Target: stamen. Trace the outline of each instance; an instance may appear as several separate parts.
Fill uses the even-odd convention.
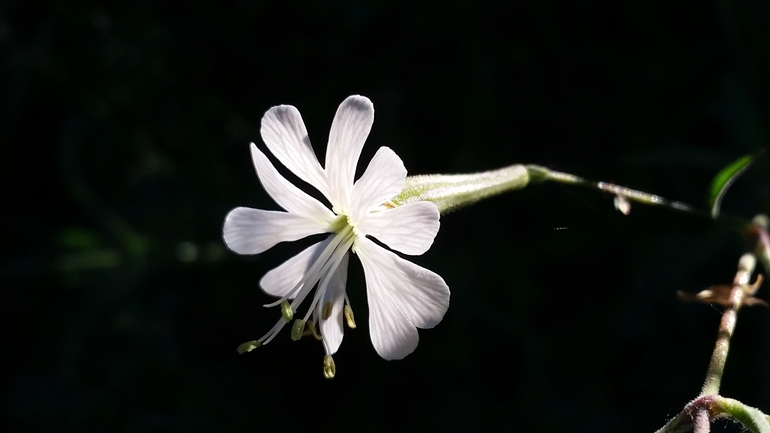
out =
[[[354,319],[354,315],[351,307],[347,304],[345,304],[344,309],[344,315],[346,319],[347,326],[351,329],[356,329],[356,324]]]
[[[323,307],[322,313],[322,317],[325,321],[326,320],[331,316],[332,312],[333,306],[332,302],[326,302]]]
[[[297,319],[294,322],[291,333],[291,338],[294,342],[300,340],[303,334],[305,327],[305,321]]]
[[[354,242],[355,238],[354,234],[349,231],[346,236],[348,236],[346,242],[337,249],[319,274],[323,275],[323,279],[319,284],[312,302],[304,318],[306,321],[314,309],[315,309],[318,302],[325,293],[329,282],[332,276]],[[297,298],[292,303],[293,306],[299,298]]]
[[[314,322],[312,320],[308,320],[306,323],[305,332],[304,330],[303,336],[308,335],[312,335],[316,340],[320,341],[322,340],[322,336],[316,330]]]
[[[270,331],[269,331],[262,337],[258,341],[263,345],[267,344],[276,336],[287,322],[282,318],[277,321],[277,322]]]
[[[311,302],[311,304],[303,320],[307,320],[310,315],[318,305],[318,302],[325,292],[328,281],[332,274],[339,264],[338,261],[335,262],[333,257],[322,270],[321,275],[323,275],[323,279],[318,286]]]
[[[301,280],[287,295],[275,302],[264,306],[272,306],[281,305],[282,319],[277,322],[270,331],[257,341],[262,345],[266,345],[278,334],[285,324],[293,321],[295,308],[301,303],[316,284],[323,278],[317,290],[312,303],[304,319],[294,321],[290,337],[297,342],[303,336],[308,319],[326,290],[329,280],[345,256],[355,240],[355,233],[352,226],[348,225],[336,233],[324,250]],[[322,340],[322,336],[315,331],[315,326],[311,326],[311,331],[316,339]],[[301,289],[290,304],[287,299],[294,295],[300,287]],[[332,364],[331,377],[334,376],[333,360]]]
[[[252,341],[245,342],[238,346],[237,350],[239,354],[241,354],[252,351],[252,350],[257,348],[261,346],[261,342],[260,342],[256,340],[252,340]]]
[[[324,356],[323,364],[324,362],[324,375],[326,379],[331,379],[335,377],[336,373],[336,367],[333,358],[328,354]]]
[[[281,304],[281,310],[283,318],[285,319],[288,324],[289,321],[290,323],[293,318],[293,311],[288,301],[284,300]]]
[[[312,288],[317,281],[322,273],[318,268],[327,264],[330,255],[336,250],[340,243],[350,235],[353,229],[350,225],[333,235],[330,243],[326,246],[321,254],[299,282],[282,298],[272,303],[262,305],[267,308],[276,306],[294,296],[296,302],[296,299],[303,299]],[[302,288],[296,296],[297,291]],[[311,282],[312,280],[312,284],[305,284]]]

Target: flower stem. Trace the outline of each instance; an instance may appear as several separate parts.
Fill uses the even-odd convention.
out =
[[[671,209],[709,219],[713,219],[711,213],[682,202],[669,200],[657,195],[606,182],[589,180],[572,174],[555,171],[539,165],[514,164],[500,169],[468,174],[437,174],[408,176],[402,192],[391,200],[391,205],[398,206],[415,201],[429,201],[435,203],[442,215],[480,200],[506,192],[523,188],[531,184],[549,181],[595,189],[615,195],[617,208],[626,214],[628,210],[620,206],[629,206],[629,201],[650,205],[667,207]],[[731,216],[719,215],[716,220],[730,225],[740,230],[745,229],[750,223],[745,219]]]
[[[750,431],[756,433],[770,433],[770,417],[758,409],[745,405],[739,401],[715,395],[700,396],[687,404],[680,413],[670,420],[660,429],[655,433],[682,433],[690,431],[701,432],[708,432],[710,428],[710,422],[716,418],[727,417],[739,422]]]
[[[547,180],[597,189],[621,196],[629,200],[650,205],[660,205],[669,207],[676,210],[692,213],[706,213],[698,210],[687,204],[680,202],[667,200],[659,196],[606,182],[598,182],[585,179],[575,175],[554,171],[541,166],[533,165],[528,165],[527,168],[533,181],[543,181]]]
[[[746,287],[748,286],[756,264],[756,257],[751,253],[746,253],[740,258],[737,271],[733,281],[733,285],[728,297],[720,323],[717,340],[710,362],[705,381],[700,396],[718,394],[723,373],[729,349],[730,341],[736,324],[738,312],[742,305],[744,297],[747,293]]]
[[[693,400],[686,405],[680,413],[670,420],[660,429],[655,433],[681,433],[694,430],[708,433],[709,423],[712,418],[719,414],[715,409],[719,408],[717,403],[721,397],[717,396],[702,396]],[[704,422],[707,430],[702,430]]]
[[[693,433],[710,433],[710,422],[709,411],[706,409],[699,409],[695,414],[693,418]]]
[[[482,199],[497,195],[509,191],[523,188],[529,184],[528,170],[522,164],[516,164],[504,168],[477,173],[446,175],[438,174],[409,176],[401,193],[391,200],[396,206],[405,204],[413,201],[429,201],[435,203],[442,215],[443,214],[474,203]]]
[[[526,165],[531,183],[549,181],[580,186],[610,193],[627,200],[648,205],[661,206],[709,219],[713,218],[710,213],[685,203],[666,199],[660,196],[618,185],[606,182],[589,180],[572,174],[555,171],[542,166],[534,165]],[[749,222],[741,218],[720,215],[717,219],[743,229]]]

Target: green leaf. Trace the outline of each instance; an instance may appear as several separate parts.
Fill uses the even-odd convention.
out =
[[[714,219],[719,215],[722,198],[732,184],[754,161],[764,151],[761,150],[752,154],[746,155],[739,158],[720,171],[712,181],[709,191],[708,203],[711,208],[711,214]]]

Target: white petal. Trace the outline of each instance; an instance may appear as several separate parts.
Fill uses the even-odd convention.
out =
[[[327,226],[315,221],[299,216],[285,212],[238,207],[230,211],[226,216],[223,229],[223,238],[227,246],[236,253],[243,254],[258,254],[265,251],[280,242],[297,240],[313,234],[325,232]]]
[[[419,337],[416,327],[407,320],[398,310],[386,293],[382,292],[381,288],[371,288],[367,281],[367,292],[369,307],[369,320],[370,338],[375,349],[380,356],[387,360],[401,359],[413,352],[418,345]]]
[[[374,110],[373,105],[369,99],[362,96],[355,95],[349,97],[342,102],[337,111],[331,127],[327,149],[325,166],[330,194],[329,198],[335,206],[340,206],[342,211],[347,211],[350,195],[352,191],[355,172],[362,148],[372,126],[374,118]]]
[[[431,328],[440,322],[448,308],[450,292],[448,287],[442,278],[435,273],[408,261],[364,238],[357,238],[353,249],[358,254],[366,273],[367,286],[372,283],[386,292],[403,315],[414,325],[420,328]]]
[[[412,352],[416,346],[418,337],[414,327],[431,328],[440,322],[448,308],[450,294],[448,286],[440,276],[428,270],[403,259],[365,238],[357,238],[353,249],[358,255],[364,268],[370,312],[370,333],[375,348],[382,357],[388,359],[398,359]]]
[[[380,147],[370,162],[361,178],[355,183],[350,211],[354,220],[360,219],[369,211],[398,195],[402,190],[407,176],[407,172],[402,161],[394,151],[387,147]]]
[[[284,209],[289,212],[300,215],[323,222],[329,223],[336,217],[327,207],[317,200],[304,192],[295,186],[278,173],[274,166],[262,152],[252,142],[251,150],[254,166],[261,183],[270,196]]]
[[[300,281],[331,241],[332,236],[307,248],[282,264],[266,273],[260,281],[260,286],[267,294],[281,298],[287,295]]]
[[[343,314],[347,276],[349,254],[345,254],[338,267],[331,277],[324,295],[322,307],[327,302],[332,302],[332,312],[328,319],[321,319],[320,324],[320,332],[322,337],[328,354],[332,354],[336,353],[343,339]]]
[[[261,135],[267,147],[279,161],[298,177],[316,188],[328,197],[325,175],[314,152],[303,121],[299,112],[295,107],[287,105],[273,107],[267,111],[263,117],[261,127]]]
[[[363,234],[371,235],[394,250],[410,255],[420,255],[429,249],[439,229],[440,224],[439,220],[440,214],[436,205],[431,202],[420,201],[406,204],[395,208],[368,214],[366,218],[356,226],[356,230]]]

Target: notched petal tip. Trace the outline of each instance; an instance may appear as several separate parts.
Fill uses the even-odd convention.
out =
[[[441,321],[449,306],[450,291],[443,279],[435,273],[412,263],[377,245],[372,241],[364,238],[357,241],[358,254],[364,269],[369,307],[370,336],[377,352],[385,359],[401,359],[415,350],[419,339],[417,328],[431,328]]]
[[[313,221],[301,216],[285,212],[256,209],[241,207],[233,208],[227,215],[223,227],[223,239],[228,248],[239,254],[258,254],[265,251],[280,242],[293,241],[310,235],[324,232],[325,228],[323,222]]]
[[[301,118],[301,116],[298,109],[292,105],[282,104],[280,105],[274,106],[268,109],[263,117],[263,124],[266,119],[276,118],[280,121],[286,122],[287,120],[294,121],[294,116],[297,116]]]
[[[419,336],[416,328],[403,318],[399,318],[389,323],[389,318],[385,317],[376,318],[373,320],[370,315],[370,335],[374,348],[381,357],[386,360],[399,360],[404,358],[415,351],[419,342]]]
[[[370,99],[364,96],[360,95],[351,95],[342,102],[341,107],[345,106],[355,110],[362,111],[373,111],[373,104]]]
[[[373,105],[369,99],[358,95],[353,95],[344,100],[338,108],[332,123],[330,131],[325,162],[326,177],[330,194],[328,197],[335,207],[342,209],[347,209],[350,203],[351,195],[355,173],[361,151],[372,127],[374,119],[374,110]]]
[[[388,147],[383,146],[378,149],[362,175],[355,183],[353,189],[353,199],[351,211],[355,213],[354,218],[360,219],[367,213],[402,192],[407,175],[407,171],[400,157]]]
[[[262,119],[260,132],[264,143],[276,159],[298,177],[323,193],[327,195],[326,184],[323,171],[314,152],[303,120],[299,112],[295,107],[288,105],[274,106],[266,112]]]

